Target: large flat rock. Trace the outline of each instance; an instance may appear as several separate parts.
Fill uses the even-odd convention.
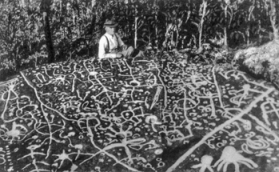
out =
[[[237,172],[269,172],[279,170],[278,152],[279,134],[278,124],[279,120],[279,93],[276,89],[265,82],[254,80],[242,72],[231,70],[221,70],[211,65],[191,64],[180,63],[169,58],[162,58],[161,62],[157,62],[141,59],[135,59],[132,63],[128,63],[124,60],[113,60],[96,63],[91,60],[47,65],[33,70],[22,71],[18,77],[9,81],[0,84],[0,133],[0,171],[54,171],[82,172],[89,171],[164,171],[206,172],[210,171]]]

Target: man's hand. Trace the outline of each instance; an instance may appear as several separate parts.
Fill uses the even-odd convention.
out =
[[[120,58],[124,56],[123,55],[122,53],[116,53],[116,58]]]
[[[125,44],[123,45],[122,45],[121,49],[122,47],[122,51],[126,50],[127,49],[127,45]]]

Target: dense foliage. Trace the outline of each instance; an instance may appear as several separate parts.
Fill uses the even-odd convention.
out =
[[[12,1],[4,0],[0,0],[0,80],[4,79],[11,74],[16,73],[22,69],[36,66],[45,63],[49,63],[74,59],[79,59],[90,58],[96,55],[97,51],[98,41],[103,32],[103,23],[108,18],[115,18],[119,23],[119,32],[126,43],[134,46],[140,49],[152,49],[158,52],[165,50],[189,50],[200,53],[205,51],[204,50],[221,48],[225,49],[264,43],[276,36],[275,28],[276,24],[276,8],[279,4],[277,1],[267,0],[151,0],[50,0],[46,1],[36,0],[18,0]]]

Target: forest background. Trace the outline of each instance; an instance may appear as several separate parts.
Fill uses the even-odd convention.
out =
[[[35,68],[39,65],[64,61],[86,59],[96,57],[99,39],[104,32],[103,24],[106,19],[114,19],[118,21],[118,32],[126,44],[131,45],[139,49],[151,52],[159,58],[162,52],[175,52],[174,54],[192,62],[202,62],[216,63],[216,59],[225,59],[225,63],[231,63],[233,58],[230,56],[240,49],[263,45],[272,40],[278,40],[278,28],[277,24],[279,1],[275,0],[0,0],[0,81],[8,79],[22,70],[28,68]],[[270,66],[269,62],[261,61],[259,70],[264,76],[269,75],[270,80],[276,80],[277,74],[274,70],[271,77],[270,72],[265,72]]]

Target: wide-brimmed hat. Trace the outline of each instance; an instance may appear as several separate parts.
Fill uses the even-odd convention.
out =
[[[116,27],[118,25],[116,21],[107,19],[104,24],[104,27]]]

